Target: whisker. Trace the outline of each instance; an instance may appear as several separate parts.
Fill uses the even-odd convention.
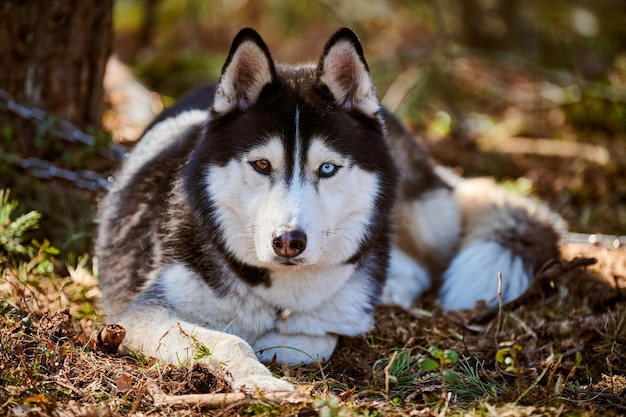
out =
[[[331,235],[339,237],[351,243],[355,240],[342,234],[338,231],[345,230],[347,229],[328,229],[323,232],[325,236],[329,236]]]

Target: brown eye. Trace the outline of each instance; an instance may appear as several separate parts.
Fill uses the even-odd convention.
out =
[[[270,174],[272,169],[269,161],[265,159],[260,159],[251,162],[252,167],[258,172],[264,175],[268,175]]]

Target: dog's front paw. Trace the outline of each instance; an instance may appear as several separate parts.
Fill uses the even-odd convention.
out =
[[[240,378],[234,380],[232,385],[234,390],[241,392],[252,392],[261,391],[265,392],[278,391],[295,391],[294,387],[286,381],[271,376],[261,375],[252,375]]]

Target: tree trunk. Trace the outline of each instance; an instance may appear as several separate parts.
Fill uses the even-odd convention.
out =
[[[84,129],[89,126],[100,127],[104,98],[102,82],[106,64],[112,45],[112,22],[113,0],[3,0],[0,4],[0,87],[10,94],[18,103],[38,107],[58,117],[69,121]],[[0,113],[0,128],[6,136],[7,127],[17,141],[22,152],[29,153],[37,127],[33,123],[3,109]]]

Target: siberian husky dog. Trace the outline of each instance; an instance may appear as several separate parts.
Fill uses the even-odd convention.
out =
[[[488,180],[463,180],[438,167],[396,118],[379,105],[360,42],[350,29],[342,28],[329,39],[318,63],[292,66],[275,63],[261,37],[252,29],[243,29],[234,40],[217,85],[198,88],[159,116],[149,127],[115,179],[112,189],[101,203],[96,251],[99,262],[102,305],[108,321],[123,325],[128,333],[125,345],[174,364],[197,360],[226,368],[236,390],[292,390],[291,383],[273,376],[260,362],[296,364],[330,359],[339,335],[358,336],[373,328],[375,306],[381,301],[407,307],[431,285],[432,276],[441,280],[439,300],[443,309],[469,309],[482,299],[489,305],[497,304],[499,272],[505,303],[525,292],[534,274],[550,259],[559,257],[554,215],[542,206],[507,193]]]

